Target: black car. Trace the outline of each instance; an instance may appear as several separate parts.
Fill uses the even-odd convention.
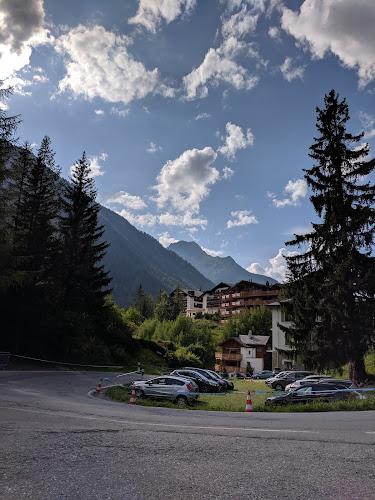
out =
[[[265,405],[285,405],[302,403],[304,404],[316,401],[330,402],[341,401],[353,398],[358,399],[363,399],[362,395],[354,391],[347,391],[344,386],[338,387],[334,384],[328,383],[316,383],[282,395],[274,396],[270,397],[265,400]]]
[[[233,382],[228,379],[223,378],[222,376],[215,372],[211,370],[204,370],[211,374],[214,378],[216,377],[217,379],[222,381],[225,382],[227,390],[232,390],[234,389],[234,385]]]
[[[178,369],[173,371],[170,375],[172,375],[191,378],[197,384],[199,388],[199,392],[204,393],[216,392],[220,392],[220,387],[218,383],[201,374],[194,370],[182,369]]]
[[[202,369],[200,368],[187,367],[184,369],[192,370],[197,372],[213,381],[217,382],[219,384],[220,390],[220,391],[224,391],[227,390],[228,386],[227,382],[216,375],[216,373],[209,370]]]

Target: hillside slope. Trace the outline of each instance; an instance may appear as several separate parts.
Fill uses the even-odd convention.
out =
[[[130,307],[140,282],[146,293],[156,296],[160,290],[164,289],[168,292],[172,291],[178,282],[184,288],[208,290],[215,285],[199,272],[189,263],[174,252],[164,248],[155,238],[138,230],[125,219],[107,208],[101,207],[98,223],[105,226],[104,238],[110,245],[103,260],[113,279],[110,286],[113,288],[112,295],[116,303],[121,307]]]
[[[249,272],[234,261],[232,257],[213,257],[204,252],[198,244],[194,242],[179,241],[179,242],[170,244],[168,248],[190,263],[201,273],[216,284],[220,282],[232,283],[236,283],[242,280],[250,280],[257,283],[265,284],[268,281],[271,285],[278,282],[273,278]]]

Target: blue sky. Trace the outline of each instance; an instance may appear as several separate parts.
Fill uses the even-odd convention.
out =
[[[90,159],[100,202],[119,213],[139,229],[151,234],[165,246],[177,240],[195,241],[211,255],[232,256],[242,267],[282,280],[285,272],[284,255],[297,249],[285,248],[285,241],[309,228],[314,216],[302,170],[313,165],[308,153],[315,131],[315,106],[323,106],[323,96],[333,88],[349,102],[351,118],[348,128],[353,134],[363,130],[373,153],[375,144],[375,0],[217,0],[44,0],[1,0],[0,5],[0,78],[13,85],[16,91],[8,104],[8,114],[21,113],[23,121],[18,132],[20,143],[28,140],[37,148],[44,135],[49,135],[64,177],[69,177],[71,167],[85,150]]]

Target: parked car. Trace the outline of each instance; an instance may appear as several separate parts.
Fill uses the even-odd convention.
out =
[[[252,375],[252,378],[255,379],[266,379],[271,377],[273,373],[272,371],[268,370],[263,370],[259,372]]]
[[[226,385],[226,389],[228,390],[232,390],[234,389],[234,385],[232,381],[228,379],[225,378],[216,372],[211,370],[204,370],[208,372],[213,376],[215,377],[219,380],[222,380]]]
[[[313,375],[313,373],[309,371],[291,371],[287,372],[280,372],[270,383],[268,378],[266,382],[268,386],[278,391],[283,391],[287,385],[297,380],[302,379],[309,375]]]
[[[333,378],[332,377],[327,375],[309,375],[303,379],[297,380],[289,384],[285,387],[285,391],[289,391],[293,390],[298,389],[309,384],[322,381],[328,381]]]
[[[134,387],[135,391],[136,397],[149,397],[170,400],[177,403],[177,404],[184,405],[193,401],[198,397],[198,385],[192,380],[185,377],[171,376],[162,376],[143,381],[133,381],[128,388],[130,394]]]
[[[191,379],[196,383],[199,388],[199,392],[203,393],[212,392],[219,392],[219,386],[218,382],[213,381],[201,374],[194,370],[180,369],[172,371],[170,375],[173,376],[175,375],[178,376]]]
[[[278,378],[283,376],[285,374],[290,372],[288,371],[282,371],[266,379],[265,383],[270,387],[271,387],[271,384]]]
[[[265,405],[282,405],[303,403],[304,404],[316,401],[331,402],[342,401],[350,399],[362,399],[365,397],[357,391],[348,391],[342,388],[336,387],[335,384],[327,384],[321,381],[320,383],[312,384],[301,388],[297,390],[291,391],[285,394],[276,396],[271,396],[265,400]]]
[[[228,389],[227,388],[227,384],[225,380],[217,377],[214,371],[212,374],[209,370],[201,369],[202,368],[185,367],[185,369],[192,370],[197,372],[211,380],[217,382],[219,385],[219,389],[222,393],[223,392]]]

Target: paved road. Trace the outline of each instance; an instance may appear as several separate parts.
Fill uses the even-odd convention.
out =
[[[89,372],[9,372],[0,372],[0,496],[1,500],[110,499],[118,500],[133,499],[252,499],[263,500],[296,499],[375,500],[375,412],[350,412],[311,414],[241,413],[211,412],[132,406],[90,397],[88,393],[105,374]]]

